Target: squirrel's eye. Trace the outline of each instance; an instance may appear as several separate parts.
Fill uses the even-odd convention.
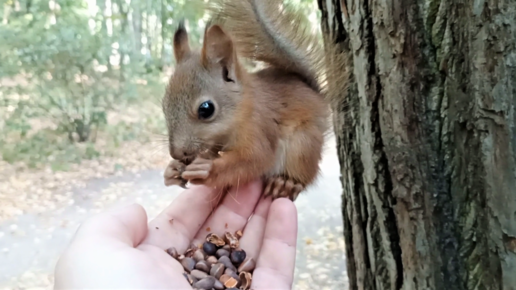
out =
[[[214,114],[215,110],[215,108],[214,104],[210,101],[206,101],[201,104],[198,109],[198,118],[201,119],[208,119]]]

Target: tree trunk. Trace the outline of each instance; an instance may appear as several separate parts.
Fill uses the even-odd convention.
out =
[[[136,2],[135,1],[131,1],[131,5],[133,6],[132,18],[133,22],[134,38],[134,42],[135,58],[136,56],[138,61],[139,60],[141,56],[142,44],[142,18],[141,5],[142,5],[140,1]]]
[[[119,65],[119,78],[121,82],[125,82],[125,58],[127,54],[128,46],[128,42],[129,37],[127,32],[129,24],[128,19],[129,9],[129,5],[124,3],[125,1],[120,0],[116,0],[116,4],[118,12],[121,16],[120,26],[121,30],[118,41],[119,45],[118,51],[120,56]]]
[[[516,289],[516,73],[516,0],[466,0],[452,1],[426,0],[317,0],[322,13],[322,28],[326,44],[333,36],[350,59],[352,82],[346,92],[333,85],[333,93],[342,99],[333,106],[335,115],[334,120],[343,185],[343,216],[350,289],[504,289]]]
[[[98,0],[97,5],[99,9],[99,13],[102,15],[101,20],[101,29],[100,33],[104,39],[110,39],[111,37],[108,32],[107,25],[108,19],[108,15],[106,0]],[[111,50],[111,43],[109,40],[109,44],[107,49],[105,49],[104,55],[106,63],[107,69],[108,71],[112,71],[111,60],[112,51]]]
[[[33,0],[27,0],[25,4],[25,8],[26,14],[27,14],[31,13],[32,1]]]
[[[4,25],[8,25],[9,23],[9,18],[12,8],[13,2],[11,1],[8,1],[4,2],[3,16],[2,20],[2,24]]]
[[[164,0],[161,0],[161,14],[160,18],[161,22],[160,33],[161,31],[161,38],[160,59],[160,68],[163,73],[165,68],[166,63],[165,54],[165,45],[167,40],[166,37],[166,32],[167,14],[166,5]]]
[[[152,36],[153,38],[152,32],[153,34],[151,27],[151,17],[150,17],[153,12],[152,0],[147,0],[146,11],[145,34],[146,32],[147,47],[148,53],[150,57],[150,61],[152,62],[154,61],[153,54],[153,41]]]

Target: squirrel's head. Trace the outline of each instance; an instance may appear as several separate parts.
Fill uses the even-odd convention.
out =
[[[222,150],[231,137],[241,97],[241,81],[242,73],[237,58],[233,42],[228,34],[218,25],[209,26],[205,31],[202,50],[198,52],[190,49],[187,32],[182,21],[174,35],[173,45],[176,62],[176,68],[170,79],[162,104],[168,130],[170,151],[172,158],[188,163],[202,150],[209,150],[213,151]]]

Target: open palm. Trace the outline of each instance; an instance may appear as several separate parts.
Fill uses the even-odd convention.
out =
[[[243,230],[244,234],[240,241],[241,248],[258,262],[254,271],[252,289],[291,289],[293,278],[297,229],[297,212],[293,203],[286,199],[278,199],[273,202],[269,199],[260,198],[262,190],[262,182],[255,182],[230,192],[214,211],[212,207],[213,201],[217,196],[217,192],[204,186],[196,186],[186,190],[167,208],[153,220],[148,223],[146,213],[141,206],[135,205],[110,213],[101,214],[88,220],[80,227],[71,243],[58,262],[55,273],[55,289],[90,289],[94,288],[111,289],[143,289],[157,288],[164,289],[193,289],[182,275],[184,271],[179,262],[169,256],[164,250],[174,246],[181,254],[193,243],[197,244],[203,241],[207,233],[207,227],[211,232],[221,235],[226,231]]]

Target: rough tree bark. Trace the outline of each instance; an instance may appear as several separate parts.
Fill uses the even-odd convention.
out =
[[[343,185],[343,215],[350,289],[516,289],[516,4],[515,0],[317,0],[322,13],[322,28],[326,43],[333,36],[350,59],[353,80],[346,93],[333,84],[335,92],[343,99],[334,105],[334,120]]]

